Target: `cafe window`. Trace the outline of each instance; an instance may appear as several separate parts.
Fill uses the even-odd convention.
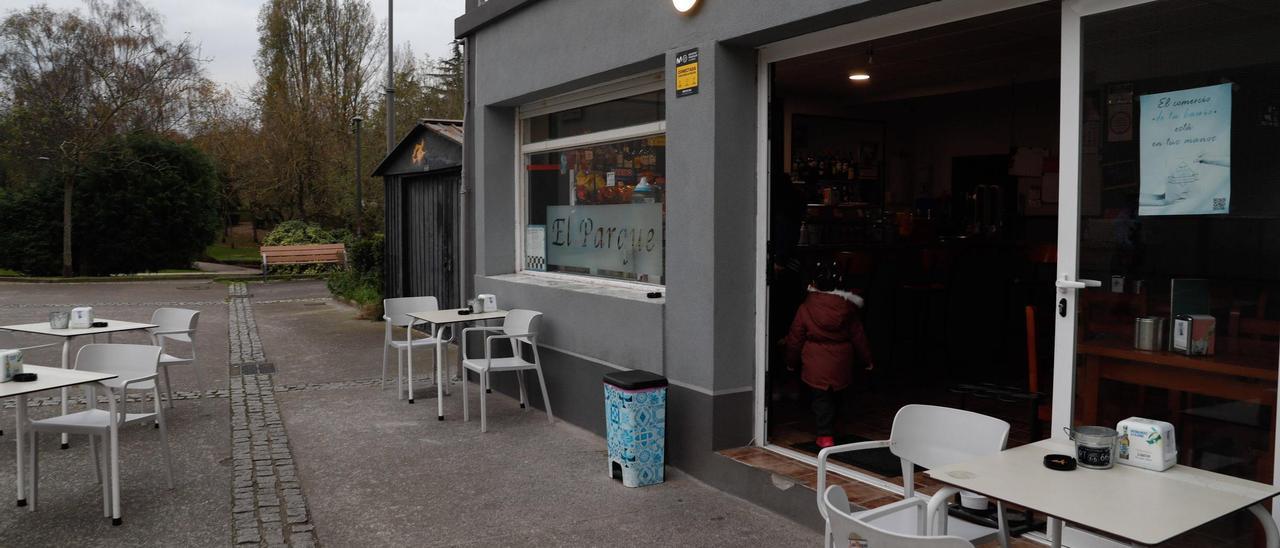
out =
[[[521,163],[523,234],[519,254],[519,268],[527,272],[554,272],[654,284],[665,284],[666,145],[664,95],[660,75],[648,75],[521,108]]]
[[[1272,0],[1166,0],[1091,16],[1082,19],[1081,233],[1080,276],[1102,280],[1104,286],[1080,294],[1076,424],[1116,426],[1122,435],[1118,458],[1125,459],[1134,435],[1125,419],[1139,417],[1172,423],[1177,431],[1175,459],[1182,464],[1269,483],[1273,477],[1277,359],[1280,355],[1280,307],[1274,306],[1280,290],[1280,140],[1280,51],[1274,38],[1280,30],[1280,6]],[[1226,521],[1209,528],[1222,545],[1251,546],[1252,526]]]

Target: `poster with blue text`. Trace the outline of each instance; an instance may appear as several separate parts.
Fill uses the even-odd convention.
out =
[[[1139,216],[1175,215],[1226,214],[1230,211],[1231,174],[1230,159],[1232,83],[1146,95],[1140,97],[1140,123],[1139,127],[1140,161]]]

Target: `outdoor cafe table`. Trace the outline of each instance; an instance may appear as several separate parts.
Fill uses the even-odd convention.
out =
[[[35,373],[37,377],[36,381],[24,382],[0,382],[0,399],[12,397],[16,398],[15,412],[16,420],[17,506],[26,506],[24,457],[25,453],[25,428],[27,421],[27,395],[37,392],[55,389],[63,389],[65,403],[65,389],[72,386],[116,378],[115,374],[70,370],[27,364],[23,368],[23,373]],[[115,482],[112,495],[114,500],[118,500],[118,482]],[[111,421],[112,437],[117,435],[117,422]],[[35,511],[34,503],[29,510]]]
[[[1063,521],[1092,528],[1138,544],[1153,545],[1163,542],[1218,518],[1246,508],[1261,522],[1268,548],[1280,547],[1280,532],[1263,503],[1280,493],[1277,487],[1180,465],[1159,472],[1118,464],[1107,470],[1081,468],[1071,471],[1054,471],[1043,466],[1043,456],[1053,453],[1075,455],[1074,444],[1067,440],[1052,438],[970,461],[929,470],[926,474],[945,485],[930,499],[927,516],[945,510],[946,501],[960,490],[972,492],[1040,512],[1050,517],[1050,535],[1054,547],[1061,546]],[[944,533],[945,520],[932,520],[939,523],[937,533]]]
[[[433,336],[436,342],[435,357],[436,374],[435,379],[437,390],[438,420],[444,420],[444,385],[442,381],[445,371],[443,364],[444,357],[442,334],[444,327],[487,320],[501,319],[507,317],[508,311],[502,310],[465,314],[459,314],[460,310],[466,309],[443,310],[409,313],[409,317],[431,324]],[[414,403],[413,394],[413,360],[412,345],[414,325],[414,321],[407,328],[408,378],[409,404]],[[466,357],[459,355],[459,363]],[[465,371],[463,371],[463,382],[465,382]]]
[[[48,321],[27,324],[0,326],[1,330],[51,336],[62,338],[61,365],[63,369],[70,369],[70,341],[77,336],[94,336],[106,333],[109,343],[113,333],[148,329],[158,327],[153,324],[137,323],[96,317],[95,321],[108,323],[106,327],[53,329]],[[61,391],[61,412],[65,415],[68,409],[67,404],[67,392],[64,387]],[[61,447],[65,449],[69,447],[69,439],[67,434],[63,434]]]

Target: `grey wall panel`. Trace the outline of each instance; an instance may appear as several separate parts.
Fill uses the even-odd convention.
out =
[[[543,312],[541,343],[631,369],[639,369],[662,374],[664,361],[663,343],[664,305],[662,300],[643,301],[510,280],[505,277],[476,277],[477,293],[494,293],[503,309],[523,308]]]
[[[560,85],[645,61],[670,50],[726,41],[750,47],[930,2],[926,0],[810,0],[788,3],[780,10],[778,0],[750,0],[708,1],[692,16],[679,15],[668,1],[541,0],[474,34],[483,47],[477,49],[475,90],[477,105],[518,104]],[[592,44],[585,50],[581,44]]]

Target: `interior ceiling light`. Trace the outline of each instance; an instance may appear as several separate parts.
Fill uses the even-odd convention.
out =
[[[870,70],[873,63],[873,51],[869,49],[867,53],[868,57],[866,65],[866,69],[856,70],[850,74],[848,78],[852,81],[867,81],[871,79]]]
[[[698,5],[698,0],[672,0],[675,8],[681,13],[687,13],[694,9]]]

